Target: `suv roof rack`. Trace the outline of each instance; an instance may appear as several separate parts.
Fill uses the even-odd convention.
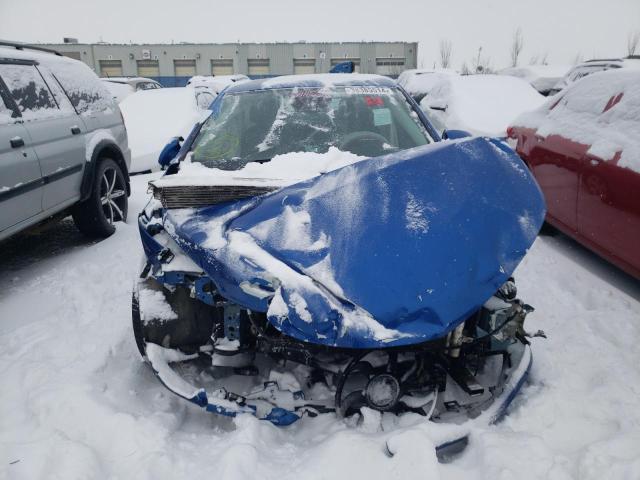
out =
[[[34,46],[32,45],[15,42],[4,41],[0,40],[0,46],[5,46],[12,47],[18,50],[22,50],[27,49],[40,51],[57,55],[58,56],[63,56],[62,53],[55,50],[43,47]]]

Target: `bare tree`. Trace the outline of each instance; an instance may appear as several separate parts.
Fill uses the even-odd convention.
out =
[[[537,53],[530,57],[529,64],[530,65],[537,65],[539,61],[539,54]]]
[[[584,60],[582,53],[578,52],[574,58],[573,63],[576,64],[582,63]]]
[[[640,43],[640,31],[636,31],[634,32],[630,32],[628,36],[627,43],[627,53],[629,57],[635,54],[638,47]]]
[[[541,56],[540,63],[543,65],[548,65],[548,52],[545,52],[542,57]]]
[[[523,38],[522,31],[519,26],[514,33],[511,48],[510,54],[511,58],[511,66],[516,67],[518,62],[518,58],[523,48],[524,43]]]
[[[471,60],[471,67],[467,69],[469,70],[469,74],[489,74],[495,72],[491,64],[491,58],[488,56],[482,54],[483,50],[482,47],[479,47],[476,57]]]
[[[451,60],[452,46],[452,42],[449,40],[440,40],[440,59],[441,67],[445,69],[449,67]]]

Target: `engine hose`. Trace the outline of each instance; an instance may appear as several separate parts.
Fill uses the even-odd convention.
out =
[[[426,421],[430,420],[434,412],[438,397],[438,388],[435,388],[434,393],[434,398],[432,404],[428,413],[426,416]]]

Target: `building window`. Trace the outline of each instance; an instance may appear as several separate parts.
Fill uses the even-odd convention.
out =
[[[99,60],[100,72],[101,77],[118,77],[123,75],[122,64],[122,60]]]
[[[233,59],[224,58],[222,59],[215,59],[211,60],[211,69],[212,75],[216,76],[221,75],[232,75],[234,72],[234,64]]]
[[[159,68],[159,62],[156,60],[137,60],[137,72],[138,76],[145,77],[160,77]]]
[[[270,63],[269,59],[259,58],[254,59],[248,59],[248,76],[261,76],[270,74]]]
[[[294,68],[294,74],[311,74],[315,73],[315,59],[311,58],[296,58],[293,60]]]
[[[174,62],[174,66],[175,76],[180,77],[190,77],[196,74],[196,59],[175,59]]]
[[[360,72],[360,58],[350,57],[346,57],[342,58],[331,58],[331,67],[333,67],[338,64],[341,63],[345,62],[350,61],[354,63],[354,72],[356,73]]]
[[[400,74],[405,68],[405,58],[393,57],[380,57],[376,59],[377,73],[381,75],[387,75],[396,76]]]
[[[63,56],[71,58],[77,60],[81,60],[81,56],[80,52],[74,51],[70,52],[61,52]]]

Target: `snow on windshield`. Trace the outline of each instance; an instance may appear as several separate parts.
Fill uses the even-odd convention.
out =
[[[568,89],[551,98],[539,109],[521,116],[514,121],[514,126],[535,129],[540,136],[559,135],[575,142],[590,146],[588,153],[603,160],[611,160],[620,152],[619,165],[640,173],[640,71],[613,70],[591,74],[576,82]]]

